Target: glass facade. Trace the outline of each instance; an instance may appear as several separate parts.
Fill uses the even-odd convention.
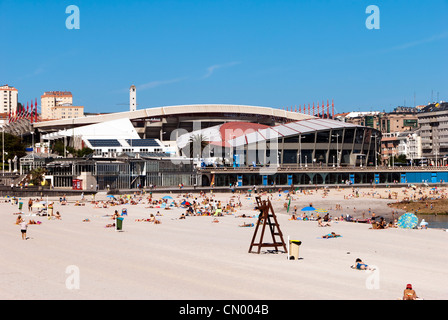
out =
[[[83,160],[55,161],[47,164],[47,177],[52,177],[54,187],[71,187],[74,179],[76,179],[84,173],[88,173],[93,177],[100,190],[107,189],[132,189],[140,186],[144,187],[152,185],[155,186],[177,186],[182,183],[185,186],[191,186],[196,184],[196,175],[194,172],[192,164],[178,164],[174,163],[169,160],[129,160],[119,161]]]
[[[237,167],[254,166],[279,165],[292,166],[290,165],[305,166],[318,166],[322,167],[329,166],[375,166],[377,160],[374,153],[379,150],[380,136],[380,132],[374,129],[365,127],[350,127],[316,131],[312,133],[299,134],[279,138],[276,143],[266,144],[265,140],[233,148],[233,154],[239,154]],[[215,156],[220,151],[215,150]],[[379,139],[374,139],[376,135]]]

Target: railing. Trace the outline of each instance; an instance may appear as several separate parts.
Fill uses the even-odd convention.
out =
[[[426,166],[422,167],[418,166],[397,166],[399,165],[391,166],[377,166],[379,167],[371,166],[342,166],[338,167],[328,166],[308,165],[307,167],[303,166],[280,166],[279,167],[273,166],[241,167],[213,167],[197,168],[198,172],[230,172],[257,172],[265,170],[270,171],[284,172],[293,171],[301,171],[305,172],[310,171],[346,171],[350,172],[357,171],[405,171],[448,171],[448,167],[444,167]]]

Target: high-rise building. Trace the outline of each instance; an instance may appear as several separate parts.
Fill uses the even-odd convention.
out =
[[[420,125],[422,149],[422,156],[429,160],[429,164],[438,165],[446,165],[448,161],[448,102],[442,102],[438,103],[434,103],[430,104],[424,108],[422,110],[418,115],[418,121]]]
[[[44,93],[41,97],[41,115],[42,119],[59,119],[76,118],[84,116],[84,106],[73,106],[73,97],[71,92],[67,91],[50,91]]]
[[[0,113],[4,113],[9,114],[9,113],[14,114],[16,113],[18,104],[18,91],[17,89],[6,84],[7,85],[0,86]]]

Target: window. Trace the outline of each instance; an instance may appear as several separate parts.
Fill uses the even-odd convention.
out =
[[[284,138],[284,143],[298,143],[299,141],[299,136],[294,136],[292,137]]]
[[[344,139],[344,143],[353,143],[354,133],[355,130],[353,129],[347,129],[345,130]]]
[[[284,150],[283,159],[283,163],[286,164],[290,164],[297,163],[297,155],[298,151],[296,150]]]
[[[323,131],[321,132],[317,132],[316,143],[328,143],[329,141],[329,131]]]

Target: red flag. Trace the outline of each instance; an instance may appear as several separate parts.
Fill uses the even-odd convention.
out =
[[[37,97],[35,100],[35,113],[34,114],[35,118],[35,122],[37,122]]]
[[[332,98],[332,117],[334,120],[334,103]]]

